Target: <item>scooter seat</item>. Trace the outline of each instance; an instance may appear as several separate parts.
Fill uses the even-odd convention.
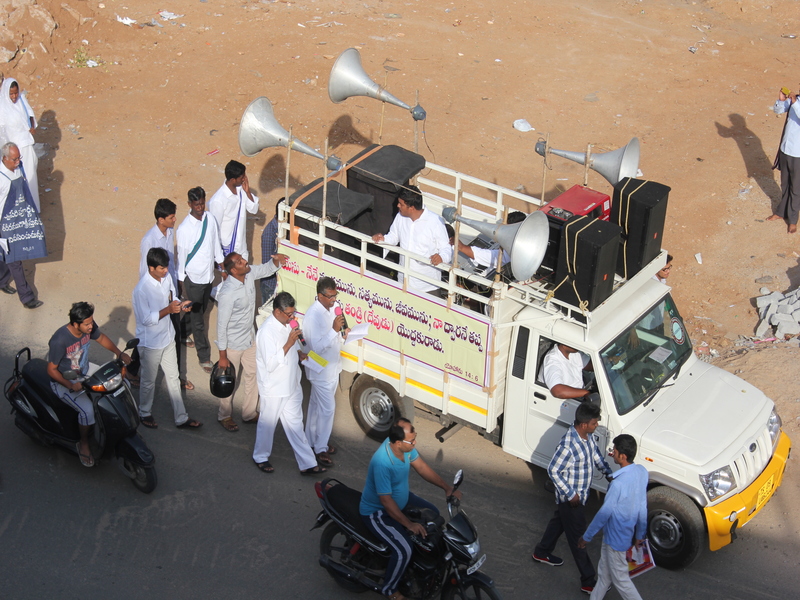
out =
[[[54,394],[50,385],[51,379],[47,372],[47,361],[40,359],[32,359],[23,365],[21,370],[23,379],[27,385],[31,387],[33,392],[49,404],[53,405],[49,400]]]

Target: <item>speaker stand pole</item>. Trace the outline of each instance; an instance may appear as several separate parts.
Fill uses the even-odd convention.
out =
[[[284,195],[286,204],[290,206],[289,193],[290,162],[291,160],[293,135],[292,134],[293,126],[290,124],[287,148],[288,147],[286,164],[285,183],[285,191]],[[290,234],[294,231],[295,215],[295,207],[291,207],[290,212]]]
[[[327,195],[328,171],[327,167],[328,155],[328,139],[326,136],[324,150],[323,177],[323,190],[322,215],[319,226],[318,255],[319,260],[323,260],[324,248],[324,244],[326,237],[325,223],[327,216]]]
[[[545,145],[545,151],[543,157],[542,185],[541,202],[543,205],[545,202],[546,183],[547,165],[547,159],[549,151],[549,139],[550,135],[549,132],[546,134]]]
[[[592,145],[588,144],[585,156],[584,167],[584,177],[583,186],[586,187],[588,186],[588,174],[591,167],[591,151]]]
[[[385,112],[386,102],[382,100],[382,107],[380,123],[379,134],[379,142],[378,140],[379,145],[382,145],[382,134],[384,123]],[[382,89],[385,90],[388,84],[388,76],[389,72],[385,70],[384,77],[384,84]]]

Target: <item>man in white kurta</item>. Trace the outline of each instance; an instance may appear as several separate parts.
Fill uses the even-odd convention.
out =
[[[441,272],[432,266],[451,262],[453,250],[442,218],[424,207],[421,193],[415,185],[402,190],[398,198],[398,212],[387,234],[374,234],[373,241],[390,245],[398,245],[405,250],[429,258],[430,264],[411,259],[410,271],[425,275],[435,280],[441,278]],[[413,290],[430,293],[441,291],[438,286],[416,278],[411,278],[408,285]],[[403,277],[401,273],[398,280],[403,283]],[[401,265],[405,262],[401,259]]]
[[[275,470],[269,460],[272,453],[275,432],[279,419],[293,449],[301,474],[317,474],[327,470],[320,467],[303,431],[302,393],[300,360],[306,357],[299,343],[302,333],[298,327],[290,324],[295,318],[295,300],[288,292],[281,292],[274,298],[272,315],[261,325],[256,337],[257,378],[260,397],[260,408],[253,459],[260,470],[269,474]]]
[[[345,329],[345,318],[337,301],[337,291],[335,281],[329,277],[321,277],[317,283],[317,297],[305,316],[304,331],[309,348],[326,361],[327,365],[318,372],[310,368],[306,368],[306,375],[311,383],[311,389],[305,430],[306,436],[316,455],[318,462],[323,465],[330,466],[334,463],[329,456],[337,451],[329,443],[333,425],[335,409],[335,394],[341,370],[341,348],[350,329]]]
[[[232,252],[236,252],[247,260],[249,256],[246,241],[246,225],[247,213],[254,214],[258,212],[259,199],[250,189],[245,166],[237,161],[231,159],[225,168],[225,181],[219,189],[210,199],[208,203],[208,210],[215,218],[219,226],[219,237],[225,257]]]

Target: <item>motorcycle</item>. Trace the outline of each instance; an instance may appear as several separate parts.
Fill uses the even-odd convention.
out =
[[[410,599],[425,600],[437,597],[443,600],[488,598],[502,600],[491,578],[479,571],[486,558],[481,552],[477,531],[464,512],[460,511],[460,500],[451,494],[447,499],[449,522],[430,509],[414,509],[403,511],[411,520],[423,524],[427,532],[427,537],[412,535],[413,547],[412,558],[399,586],[400,593]],[[326,569],[340,587],[353,592],[373,591],[380,592],[389,556],[388,545],[374,536],[364,523],[359,512],[361,492],[348,487],[335,479],[329,478],[314,485],[322,507],[312,531],[327,524],[320,538],[320,565]],[[463,474],[460,469],[455,477],[453,494],[463,481]]]
[[[154,455],[137,432],[139,418],[137,406],[125,377],[125,368],[121,360],[117,358],[103,365],[90,375],[82,378],[76,371],[68,371],[63,374],[67,380],[79,380],[93,404],[95,412],[94,440],[99,448],[95,455],[102,456],[112,450],[120,468],[129,477],[136,488],[145,493],[153,492],[157,484]],[[5,382],[4,393],[12,407],[16,426],[33,439],[45,445],[57,445],[77,455],[76,444],[80,438],[76,411],[59,399],[52,390],[45,360],[31,358],[30,348],[25,347],[16,354],[13,375]],[[136,347],[140,341],[135,338],[126,343],[125,351]],[[25,363],[20,367],[20,358],[26,354]]]

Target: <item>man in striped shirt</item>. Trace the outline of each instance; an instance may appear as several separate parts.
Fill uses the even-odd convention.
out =
[[[579,548],[578,543],[586,528],[584,507],[589,494],[594,464],[610,481],[611,470],[598,448],[592,436],[600,421],[600,406],[588,401],[580,404],[576,410],[574,423],[563,436],[548,467],[548,473],[555,486],[557,508],[532,556],[535,561],[554,566],[562,566],[563,560],[552,553],[562,533],[566,534],[567,540],[581,577],[581,591],[590,595],[596,583],[596,572],[585,548]]]

